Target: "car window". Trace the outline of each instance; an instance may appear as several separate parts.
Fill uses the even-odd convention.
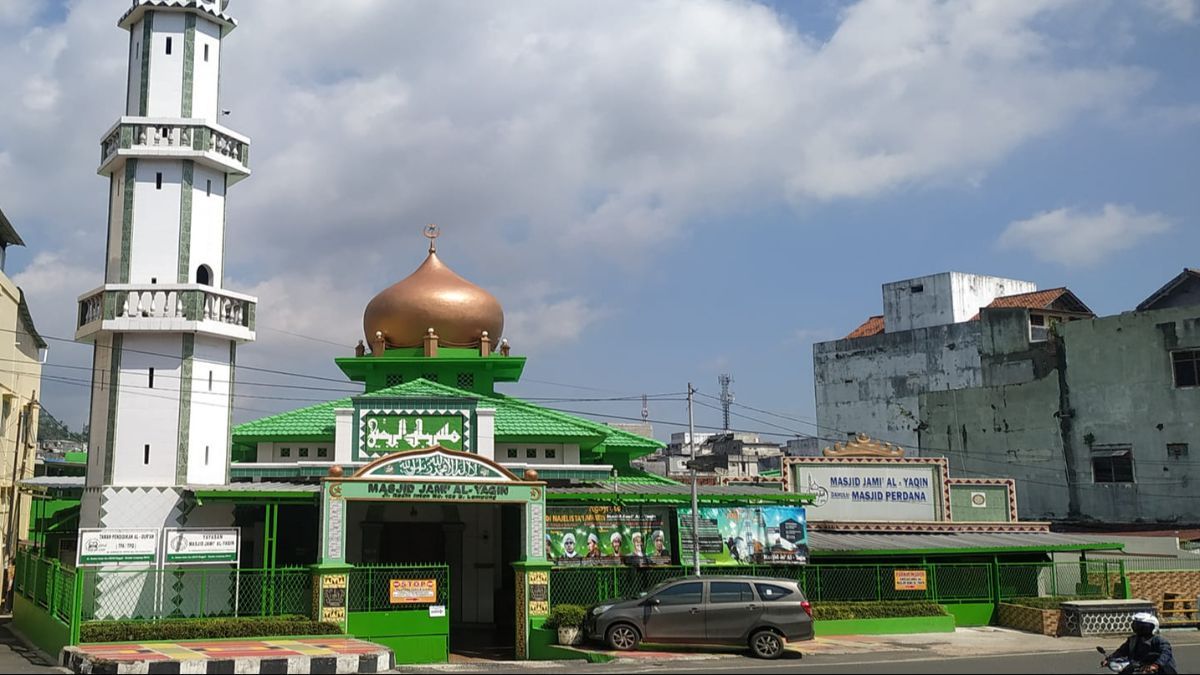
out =
[[[779,600],[794,594],[794,591],[786,587],[772,584],[760,583],[755,585],[759,595],[764,601],[774,601]]]
[[[709,593],[709,602],[715,604],[726,603],[753,602],[754,598],[749,582],[710,582]]]
[[[667,588],[654,595],[655,599],[659,600],[662,605],[700,604],[702,600],[702,592],[703,584],[700,582],[692,582],[677,585]]]

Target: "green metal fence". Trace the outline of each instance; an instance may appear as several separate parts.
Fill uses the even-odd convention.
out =
[[[19,593],[34,604],[46,610],[56,619],[68,626],[71,625],[74,606],[76,572],[62,565],[56,560],[42,558],[32,554],[28,550],[22,549],[17,552],[15,559],[14,592]]]
[[[946,604],[993,602],[1015,597],[1048,596],[1114,598],[1121,575],[1120,563],[1110,561],[1088,561],[1079,563],[952,563],[889,565],[813,565],[790,567],[702,567],[703,576],[746,575],[791,579],[799,582],[811,602],[924,601]],[[615,598],[635,596],[659,583],[691,573],[691,567],[670,567],[645,568],[613,567],[588,567],[554,568],[551,573],[551,604],[592,604]],[[924,585],[909,588],[897,583],[896,572],[924,572]]]
[[[304,568],[255,569],[181,567],[161,569],[82,570],[81,620],[235,617],[310,615],[312,598],[310,569]]]
[[[449,606],[451,596],[450,569],[448,565],[388,565],[384,566],[356,566],[350,570],[348,582],[349,586],[348,612],[374,612],[401,609],[422,609],[434,604],[445,606]],[[436,584],[436,603],[407,603],[401,606],[391,602],[389,581],[404,579],[434,580]]]

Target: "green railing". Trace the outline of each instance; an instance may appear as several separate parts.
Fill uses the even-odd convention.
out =
[[[1121,575],[1120,564],[1111,560],[1066,563],[952,563],[889,565],[813,565],[790,567],[758,567],[702,566],[703,576],[746,575],[791,579],[799,582],[811,602],[907,601],[925,601],[949,604],[993,602],[1014,597],[1060,596],[1075,597],[1115,597]],[[614,598],[635,596],[659,583],[691,573],[691,567],[671,567],[645,568],[613,567],[577,567],[552,569],[550,586],[552,605],[597,603]],[[924,589],[917,584],[910,588],[898,587],[896,576],[897,572],[924,572]]]
[[[82,571],[82,620],[139,619],[214,617],[240,617],[298,615],[310,616],[312,607],[311,571],[307,568],[254,569],[179,567],[162,569],[126,569],[112,570],[86,569]]]
[[[367,612],[390,611],[400,609],[425,609],[434,604],[448,607],[450,602],[450,569],[448,565],[387,565],[383,566],[356,566],[350,569],[348,583],[349,589],[348,612]],[[389,582],[394,579],[433,579],[436,583],[436,603],[411,603],[400,605],[391,603]]]
[[[43,558],[32,554],[26,549],[21,549],[16,553],[14,576],[14,592],[18,593],[34,604],[48,611],[50,615],[70,627],[74,610],[76,572],[55,560]]]

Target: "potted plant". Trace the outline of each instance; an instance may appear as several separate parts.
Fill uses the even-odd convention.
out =
[[[582,641],[582,625],[587,611],[583,606],[566,604],[554,607],[551,611],[545,624],[546,628],[557,629],[558,644],[568,646],[579,645]]]

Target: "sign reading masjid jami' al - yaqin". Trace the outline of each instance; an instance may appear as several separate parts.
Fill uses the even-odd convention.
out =
[[[171,564],[237,563],[239,559],[239,549],[240,537],[238,528],[169,528],[164,530],[165,540],[165,562]]]

